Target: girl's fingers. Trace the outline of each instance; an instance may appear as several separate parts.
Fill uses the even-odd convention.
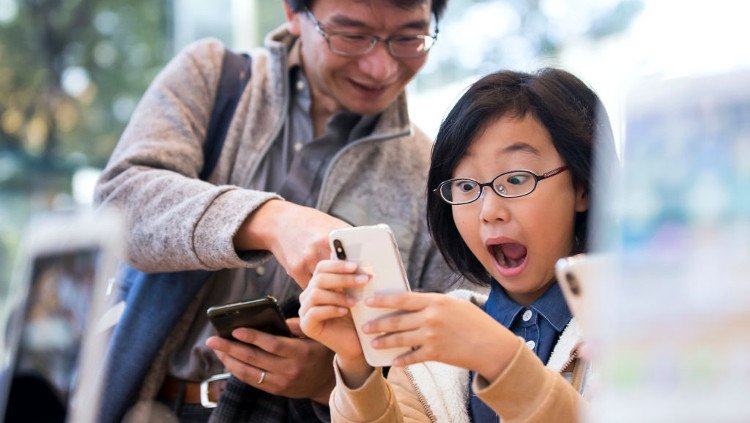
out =
[[[309,329],[310,325],[320,324],[326,320],[343,317],[347,315],[348,309],[343,307],[331,306],[319,306],[310,309],[305,315],[302,321],[303,330]]]
[[[318,262],[315,268],[315,273],[353,273],[358,268],[356,263],[344,260],[329,260],[322,260]]]
[[[410,330],[412,331],[390,333],[380,336],[371,341],[371,345],[376,349],[381,349],[405,347],[411,348],[418,347],[424,342],[424,338],[420,334],[418,330]]]
[[[365,305],[377,308],[393,308],[406,311],[417,311],[423,309],[429,305],[435,296],[439,297],[444,295],[440,294],[409,292],[391,294],[376,294],[365,299]]]
[[[401,332],[415,330],[421,327],[424,323],[424,318],[419,312],[405,312],[380,318],[366,323],[362,328],[364,332],[369,334],[378,333],[384,333]]]
[[[404,366],[416,363],[428,361],[441,361],[442,357],[435,354],[435,346],[422,345],[425,341],[425,334],[418,330],[402,332],[384,335],[373,340],[372,344],[375,349],[400,348],[409,348],[409,351],[397,357],[392,363],[393,366]]]
[[[356,302],[355,298],[350,297],[344,292],[342,288],[354,284],[360,284],[350,275],[346,275],[350,280],[348,281],[340,279],[344,276],[324,274],[315,276],[312,283],[304,290],[300,296],[300,306],[299,315],[304,316],[313,308],[320,306],[331,305],[342,307],[352,307]]]
[[[308,288],[317,288],[330,290],[334,290],[348,288],[360,287],[367,283],[370,279],[370,275],[362,273],[355,274],[353,273],[343,273],[319,272],[314,276]]]
[[[400,355],[393,360],[392,365],[395,366],[402,367],[421,362],[428,361],[429,359],[424,352],[424,348],[415,347],[410,351]]]
[[[351,307],[356,303],[356,299],[348,296],[344,292],[333,291],[322,289],[311,289],[304,300],[304,306],[305,310],[302,310],[302,314],[309,309],[320,306],[330,306]]]

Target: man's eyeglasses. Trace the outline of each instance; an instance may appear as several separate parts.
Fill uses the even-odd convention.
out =
[[[318,33],[325,38],[331,51],[336,54],[344,56],[357,56],[364,55],[370,52],[378,42],[383,42],[387,46],[388,50],[393,57],[402,58],[414,58],[422,56],[427,53],[437,39],[438,29],[436,24],[434,35],[395,35],[390,37],[384,38],[373,35],[342,32],[333,32],[329,33],[324,30],[321,24],[308,8],[306,12],[313,23]]]
[[[432,191],[440,196],[442,200],[451,205],[458,205],[471,203],[480,198],[484,187],[490,186],[496,194],[505,198],[515,198],[528,195],[534,191],[539,181],[552,177],[568,169],[565,165],[540,175],[527,170],[514,170],[498,174],[491,182],[483,183],[467,178],[458,178],[445,181]]]

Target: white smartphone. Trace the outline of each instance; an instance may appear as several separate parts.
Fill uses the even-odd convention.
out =
[[[389,366],[396,357],[409,351],[409,348],[373,349],[370,343],[380,334],[364,334],[361,327],[368,322],[399,311],[391,309],[372,308],[365,305],[363,300],[376,293],[391,293],[409,291],[409,285],[393,233],[386,224],[356,227],[334,230],[328,236],[334,258],[356,262],[360,272],[371,274],[371,280],[361,288],[348,289],[347,293],[358,300],[351,310],[352,316],[366,361],[372,366],[377,367]]]
[[[576,318],[583,332],[589,334],[592,322],[592,306],[590,302],[599,297],[595,291],[603,286],[602,280],[611,272],[612,257],[605,254],[580,254],[562,258],[557,261],[555,266],[557,279],[571,312]]]
[[[118,262],[121,258],[123,233],[121,220],[118,214],[81,212],[41,215],[31,221],[24,237],[24,242],[2,319],[4,326],[2,357],[0,368],[0,416],[11,422],[20,416],[29,416],[28,406],[42,407],[48,416],[55,416],[55,421],[94,421],[98,412],[97,407],[103,383],[99,377],[107,339],[96,335],[92,329],[96,319],[103,313],[106,301],[105,292],[109,279],[115,275]]]

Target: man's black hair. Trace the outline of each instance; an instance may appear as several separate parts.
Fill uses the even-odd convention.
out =
[[[302,12],[306,9],[311,9],[314,2],[314,0],[286,0],[290,6],[291,10],[297,13]],[[400,8],[407,9],[411,9],[429,0],[385,0]],[[440,19],[446,7],[448,0],[432,0],[431,5],[431,9],[433,13],[438,20]]]

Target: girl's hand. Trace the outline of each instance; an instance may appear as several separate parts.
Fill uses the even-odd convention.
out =
[[[487,380],[495,380],[509,363],[515,353],[518,342],[517,337],[474,304],[469,301],[454,298],[441,294],[408,292],[406,293],[377,295],[366,299],[364,304],[373,307],[401,309],[403,313],[382,318],[368,323],[363,328],[366,333],[386,333],[373,341],[373,348],[413,347],[414,351],[403,354],[394,361],[393,365],[402,366],[425,361],[436,361],[476,371]]]
[[[362,351],[356,331],[348,309],[355,304],[356,300],[346,295],[343,289],[361,286],[367,283],[370,275],[364,274],[356,274],[357,267],[355,263],[339,260],[323,260],[318,263],[309,284],[300,296],[301,307],[299,311],[301,328],[305,335],[323,344],[338,354],[343,361],[364,360]]]

